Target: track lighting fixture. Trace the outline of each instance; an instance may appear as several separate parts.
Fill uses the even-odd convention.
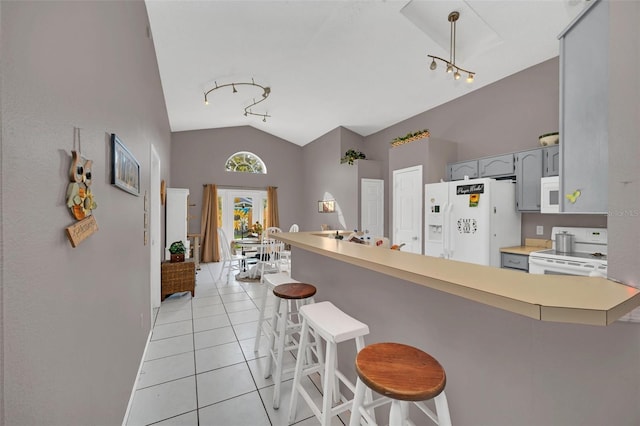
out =
[[[459,80],[461,77],[460,71],[468,74],[467,83],[472,83],[474,80],[475,72],[463,69],[463,68],[455,64],[456,27],[456,23],[460,15],[458,11],[453,11],[448,16],[448,20],[450,23],[450,61],[436,56],[426,55],[432,59],[429,69],[434,70],[437,68],[437,64],[436,59],[446,64],[446,73],[453,73],[454,80]]]
[[[267,99],[271,91],[270,87],[266,87],[256,83],[252,78],[251,82],[236,82],[225,84],[218,86],[216,81],[215,83],[214,81],[215,87],[209,90],[204,93],[204,101],[205,105],[209,105],[208,98],[209,94],[215,90],[231,86],[232,88],[232,93],[238,93],[236,86],[244,85],[257,87],[263,90],[262,99],[257,101],[253,97],[253,103],[244,108],[244,116],[246,117],[250,115],[261,117],[263,118],[262,122],[266,122],[266,118],[272,117],[266,113],[257,113],[252,111],[251,108]]]

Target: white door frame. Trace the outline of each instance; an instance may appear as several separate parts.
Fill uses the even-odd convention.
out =
[[[149,221],[148,238],[150,254],[150,290],[152,321],[153,324],[153,309],[159,307],[161,302],[161,279],[160,275],[162,254],[161,239],[161,208],[160,191],[161,169],[161,159],[152,143],[150,146],[150,179],[149,210]]]
[[[402,249],[405,251],[422,254],[423,250],[422,238],[423,232],[422,226],[423,214],[423,165],[419,165],[396,170],[393,171],[393,181],[392,185],[393,193],[392,195],[393,205],[392,231],[393,229],[392,240],[393,244],[399,244],[404,243],[407,247]],[[397,236],[400,216],[398,211],[399,205],[399,192],[397,188],[397,176],[403,173],[419,172],[419,180],[415,186],[415,193],[409,198],[414,201],[412,205],[414,209],[412,213],[413,222],[409,235],[401,236]]]

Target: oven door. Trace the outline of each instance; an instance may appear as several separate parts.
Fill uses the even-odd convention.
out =
[[[534,274],[567,275],[607,277],[606,268],[599,265],[586,262],[575,262],[529,256],[529,273]]]

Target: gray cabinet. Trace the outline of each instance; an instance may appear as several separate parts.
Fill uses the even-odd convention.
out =
[[[559,175],[560,154],[559,153],[560,150],[558,145],[555,145],[543,148],[543,177],[555,176]]]
[[[529,268],[528,263],[529,256],[525,255],[509,253],[501,253],[501,267],[507,269],[512,269],[521,270],[527,272]]]
[[[560,211],[568,213],[603,213],[607,211],[608,201],[608,127],[609,93],[609,67],[613,66],[609,44],[609,1],[594,0],[572,23],[560,36],[560,182],[561,200]],[[580,195],[577,197],[564,197],[565,194]]]
[[[542,166],[543,162],[542,148],[515,153],[516,173],[516,210],[523,212],[540,211]]]
[[[450,181],[453,180],[463,180],[467,175],[469,179],[478,178],[478,160],[470,160],[472,161],[467,161],[450,164],[447,167],[447,175]]]
[[[486,178],[511,176],[515,173],[514,160],[514,154],[507,154],[498,156],[483,158],[478,160],[479,177]]]

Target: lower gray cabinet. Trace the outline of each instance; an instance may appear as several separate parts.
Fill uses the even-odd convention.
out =
[[[543,148],[543,177],[555,176],[559,176],[559,145],[554,145],[547,147]]]
[[[529,268],[528,264],[529,256],[525,255],[509,253],[501,253],[501,267],[507,269],[515,269],[523,271],[528,272]]]
[[[543,150],[539,148],[532,150],[519,152],[515,154],[516,168],[516,210],[523,212],[529,212],[540,211],[541,193],[541,181],[543,165]]]
[[[463,180],[466,175],[470,179],[478,178],[478,160],[470,160],[472,161],[467,161],[450,164],[447,166],[448,168],[447,174],[450,180]]]

